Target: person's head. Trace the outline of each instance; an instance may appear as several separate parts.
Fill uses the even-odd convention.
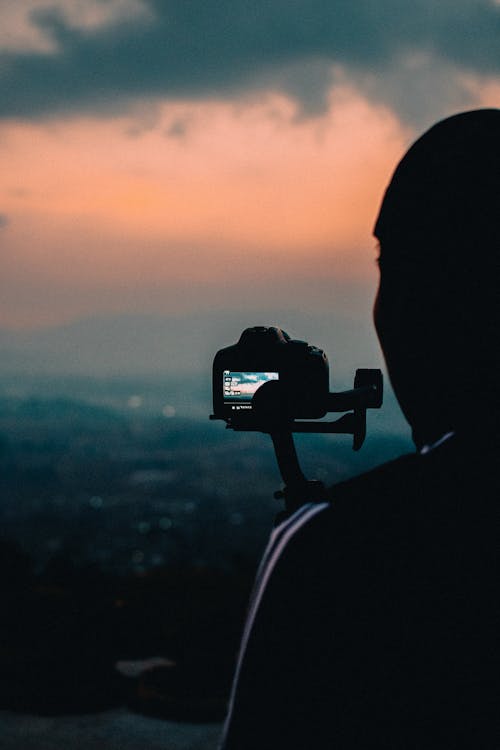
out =
[[[374,311],[375,324],[394,390],[418,444],[428,441],[451,429],[475,429],[484,419],[492,426],[498,402],[498,276],[500,257],[500,110],[478,110],[460,114],[439,122],[414,143],[398,165],[385,194],[374,231],[380,245],[380,284]]]

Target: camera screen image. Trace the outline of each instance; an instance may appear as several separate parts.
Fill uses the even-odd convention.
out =
[[[277,372],[236,372],[225,370],[223,372],[223,388],[224,404],[230,405],[232,410],[249,410],[252,408],[251,401],[254,394],[264,384],[272,380],[278,380],[279,376]]]

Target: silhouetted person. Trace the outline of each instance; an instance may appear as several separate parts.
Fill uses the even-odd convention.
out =
[[[412,430],[417,451],[329,490],[329,502],[305,505],[275,531],[261,564],[249,610],[223,742],[224,750],[395,748],[492,748],[500,748],[498,691],[498,593],[496,572],[499,524],[496,438],[498,414],[498,280],[500,241],[500,110],[485,110],[461,114],[436,124],[412,146],[396,169],[383,201],[374,232],[380,243],[380,285],[373,315],[394,390]]]

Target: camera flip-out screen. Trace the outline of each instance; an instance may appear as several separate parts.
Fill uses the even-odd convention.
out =
[[[228,370],[223,370],[223,392],[224,404],[234,410],[251,410],[252,406],[251,401],[255,393],[261,386],[270,381],[279,379],[278,372],[236,372]]]

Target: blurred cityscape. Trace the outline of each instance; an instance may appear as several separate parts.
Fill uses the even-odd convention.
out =
[[[55,556],[65,556],[77,564],[96,564],[105,570],[121,573],[183,563],[229,568],[238,560],[254,561],[259,556],[280,505],[272,496],[281,483],[269,437],[256,433],[233,433],[224,429],[224,423],[210,423],[210,384],[199,378],[182,377],[168,381],[122,379],[98,380],[79,378],[22,381],[12,378],[0,379],[0,466],[2,535],[19,543],[39,569]],[[375,415],[369,412],[368,438],[360,453],[352,453],[349,436],[299,436],[297,442],[306,473],[331,484],[349,477],[410,449],[407,436],[382,433],[370,434],[370,421]]]
[[[145,713],[190,721],[220,720],[224,713],[245,608],[255,568],[281,504],[272,495],[282,485],[269,437],[256,433],[231,433],[220,423],[210,423],[210,383],[198,377],[144,378],[37,378],[5,376],[0,380],[0,576],[3,604],[0,620],[0,708],[46,713],[81,712],[124,703]],[[331,483],[345,479],[410,449],[407,436],[372,430],[361,452],[353,453],[348,436],[300,436],[298,448],[306,475]],[[142,660],[143,668],[126,666],[130,660]]]

